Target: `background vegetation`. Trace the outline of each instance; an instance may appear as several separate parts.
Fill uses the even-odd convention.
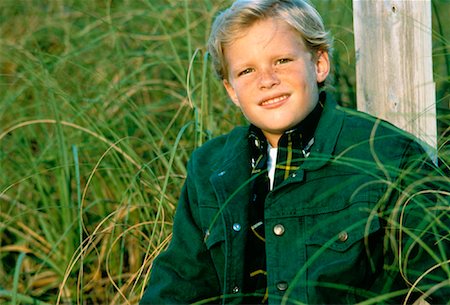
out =
[[[182,183],[186,173],[185,164],[191,152],[208,138],[230,130],[234,125],[246,123],[236,108],[228,101],[220,84],[211,73],[204,47],[213,16],[232,1],[194,0],[91,0],[1,0],[0,8],[0,303],[23,304],[122,304],[136,303],[143,291],[153,258],[165,247],[170,237],[172,217]],[[342,104],[349,107],[355,107],[355,76],[351,0],[313,0],[336,39],[334,58],[335,88]],[[450,3],[446,0],[433,0],[434,63],[440,130],[440,152],[447,165],[450,161],[447,145],[449,133],[449,30],[445,22],[450,14]]]

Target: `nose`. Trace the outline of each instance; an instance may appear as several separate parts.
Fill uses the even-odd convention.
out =
[[[260,72],[259,80],[260,88],[263,89],[269,89],[279,84],[280,80],[274,68],[269,68]]]

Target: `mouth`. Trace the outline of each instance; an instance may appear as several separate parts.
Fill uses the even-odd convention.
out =
[[[286,93],[285,95],[283,95],[268,99],[263,101],[260,105],[264,107],[270,107],[277,106],[285,102],[289,97],[288,93],[287,95]]]

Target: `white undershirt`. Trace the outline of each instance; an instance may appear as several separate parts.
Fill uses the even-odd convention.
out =
[[[268,175],[270,182],[270,190],[274,189],[273,188],[276,163],[278,149],[276,148],[271,147],[270,143],[268,146],[268,159],[267,163]]]

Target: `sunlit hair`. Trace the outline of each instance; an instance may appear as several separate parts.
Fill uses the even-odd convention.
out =
[[[252,26],[255,22],[271,18],[275,18],[285,21],[297,31],[301,37],[306,47],[311,53],[314,59],[318,51],[322,51],[331,53],[332,43],[329,33],[325,30],[321,16],[311,4],[305,0],[236,0],[231,7],[221,12],[214,21],[208,43],[208,50],[211,56],[214,68],[219,78],[226,79],[228,74],[227,66],[224,57],[223,48],[241,36],[245,30]]]

